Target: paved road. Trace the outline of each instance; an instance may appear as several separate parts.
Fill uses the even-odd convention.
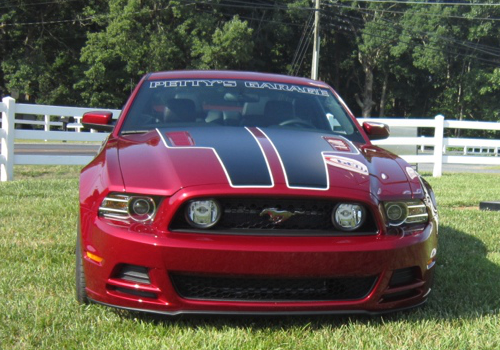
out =
[[[487,165],[474,165],[452,164],[443,164],[443,174],[446,173],[495,173],[500,174],[500,168],[495,166]],[[433,173],[433,164],[419,164],[417,170],[420,172],[428,172]]]
[[[14,149],[14,153],[17,155],[89,155],[91,156],[96,155],[100,145],[90,144],[76,144],[72,143],[54,144],[48,143],[44,144],[22,143],[16,143]]]

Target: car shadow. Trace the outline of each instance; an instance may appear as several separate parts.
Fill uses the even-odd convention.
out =
[[[482,241],[470,234],[465,233],[446,226],[440,226],[437,268],[433,290],[428,302],[424,306],[406,311],[375,316],[361,315],[330,315],[308,316],[235,316],[205,315],[201,316],[187,315],[172,317],[124,311],[115,311],[122,317],[135,319],[139,318],[143,321],[166,325],[174,323],[178,325],[192,328],[203,327],[223,328],[227,327],[261,329],[278,329],[306,326],[310,329],[317,329],[327,326],[340,326],[347,323],[355,322],[359,324],[385,324],[389,322],[428,320],[437,320],[478,318],[490,314],[496,314],[500,312],[500,299],[497,294],[500,289],[500,267],[487,259],[487,249]]]

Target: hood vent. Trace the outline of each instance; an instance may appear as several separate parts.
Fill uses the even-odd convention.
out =
[[[353,152],[348,142],[339,138],[328,137],[324,137],[324,138],[330,145],[334,150],[340,152],[353,153]]]
[[[170,144],[174,147],[179,147],[194,146],[195,144],[194,140],[188,131],[177,131],[175,132],[170,132],[166,133],[166,135]]]

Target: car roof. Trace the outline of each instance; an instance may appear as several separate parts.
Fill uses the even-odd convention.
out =
[[[178,71],[170,71],[150,73],[146,78],[146,80],[178,79],[236,79],[260,81],[267,81],[271,82],[292,84],[307,85],[318,87],[329,88],[329,86],[322,82],[300,77],[296,77],[277,74],[253,72],[221,70],[180,70]]]

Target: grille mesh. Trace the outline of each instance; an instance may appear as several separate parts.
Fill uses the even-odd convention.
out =
[[[337,301],[362,299],[367,296],[375,284],[376,276],[349,278],[293,278],[281,279],[234,277],[204,276],[184,274],[171,274],[170,278],[180,296],[187,299],[208,300],[247,301]]]
[[[334,228],[331,217],[332,212],[337,203],[332,201],[309,199],[287,199],[265,198],[248,198],[217,198],[222,208],[222,214],[220,222],[211,229],[218,231],[246,231],[250,233],[265,233],[272,231],[277,234],[294,231],[299,233],[306,231],[310,233],[330,234],[341,233]],[[287,220],[277,224],[271,222],[268,215],[260,215],[264,209],[270,209],[285,210],[295,214]],[[171,230],[189,230],[193,228],[186,222],[184,213],[185,207],[180,208],[170,226]],[[377,230],[370,211],[367,211],[367,219],[361,227],[350,234],[376,234]]]

